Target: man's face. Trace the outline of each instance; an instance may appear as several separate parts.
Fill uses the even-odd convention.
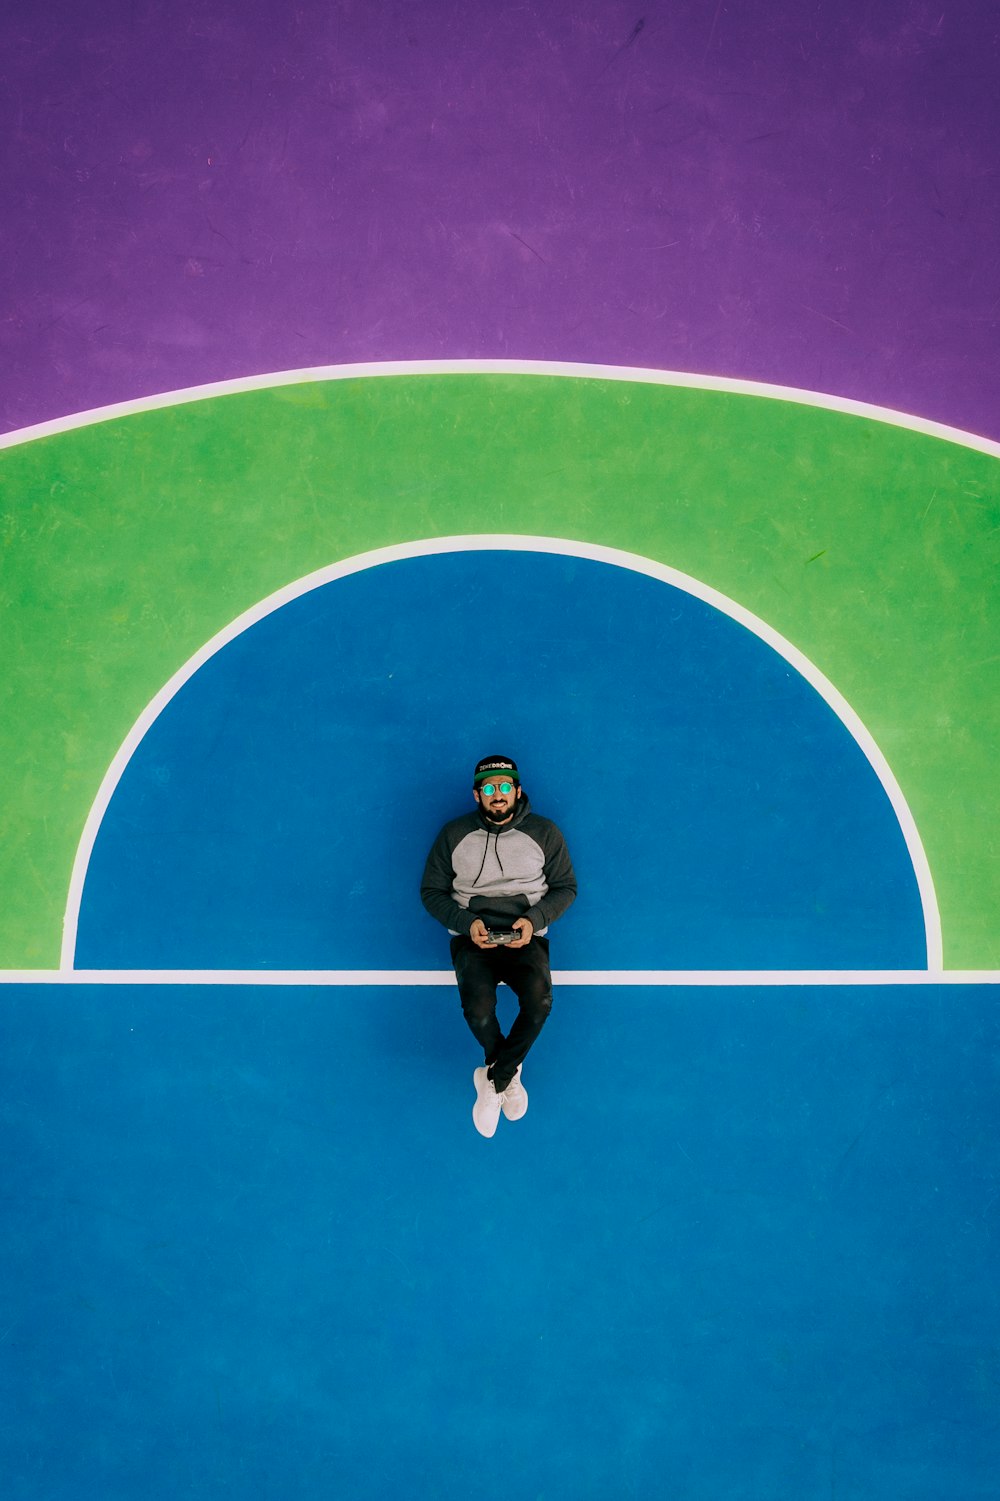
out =
[[[490,821],[499,824],[507,822],[513,815],[517,801],[520,795],[520,789],[506,772],[490,775],[473,795]]]

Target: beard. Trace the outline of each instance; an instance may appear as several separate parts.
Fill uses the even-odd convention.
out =
[[[491,807],[481,802],[481,805],[484,816],[489,822],[498,825],[504,823],[511,818],[517,806],[516,802],[510,806],[505,806],[494,811]]]

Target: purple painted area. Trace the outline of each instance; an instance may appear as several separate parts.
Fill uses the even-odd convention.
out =
[[[111,0],[86,7],[8,0],[0,25],[4,204],[0,354],[4,372],[0,426],[11,428],[125,398],[284,367],[391,358],[524,357],[634,364],[773,381],[870,400],[1000,438],[998,26],[994,4],[938,0],[681,0],[677,4],[584,0],[366,0],[171,0]]]

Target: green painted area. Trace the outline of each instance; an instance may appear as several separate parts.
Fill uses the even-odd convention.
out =
[[[0,795],[0,967],[46,967],[58,963],[62,916],[76,845],[105,770],[136,717],[169,677],[208,639],[256,601],[306,573],[367,549],[433,536],[492,531],[558,536],[626,549],[684,570],[754,611],[810,657],[847,698],[879,742],[917,819],[938,892],[949,968],[1000,968],[1000,837],[993,765],[1000,736],[1000,594],[997,589],[1000,513],[997,460],[959,445],[869,420],[761,397],[559,376],[467,374],[384,377],[305,384],[219,397],[116,419],[0,452],[3,791]]]

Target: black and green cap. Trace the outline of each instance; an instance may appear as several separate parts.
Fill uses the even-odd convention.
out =
[[[515,784],[519,784],[519,775],[517,765],[511,758],[500,755],[492,755],[483,758],[477,763],[474,774],[474,788],[477,789],[483,783],[504,774]]]

